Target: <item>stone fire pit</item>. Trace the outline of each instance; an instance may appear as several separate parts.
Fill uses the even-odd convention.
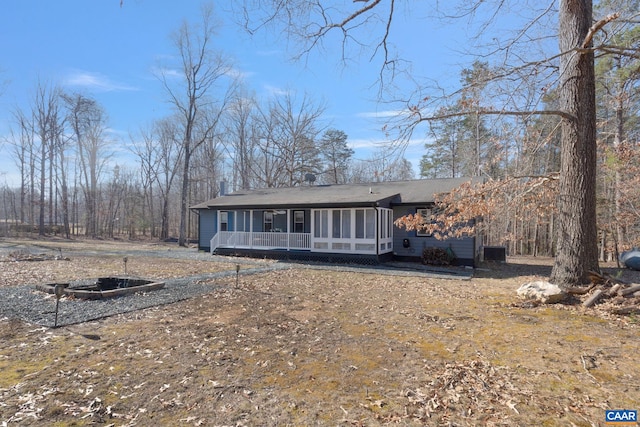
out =
[[[67,283],[59,283],[36,285],[37,289],[46,293],[55,294],[55,286],[64,286],[63,295],[69,296],[81,299],[89,299],[93,300],[109,298],[126,295],[139,292],[146,292],[164,288],[165,283],[146,279],[126,277],[100,277],[102,278],[83,280]]]

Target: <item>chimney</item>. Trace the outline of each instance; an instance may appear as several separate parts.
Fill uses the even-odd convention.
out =
[[[220,197],[225,196],[226,194],[226,182],[221,180],[219,188],[219,193]]]

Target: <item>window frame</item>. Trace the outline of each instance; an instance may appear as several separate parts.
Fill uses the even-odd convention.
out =
[[[274,212],[264,211],[263,214],[263,231],[266,232],[270,232],[274,230],[273,226],[274,222]]]
[[[301,210],[294,210],[293,213],[294,224],[293,225],[293,232],[296,233],[304,233],[305,231],[305,211]],[[297,216],[301,215],[301,220],[300,222],[299,220],[300,218]],[[300,224],[300,228],[299,230],[299,226]]]
[[[427,223],[431,223],[433,222],[432,217],[434,210],[433,208],[417,208],[416,210],[416,214],[428,219],[429,220],[424,222]],[[432,237],[432,233],[427,233],[416,228],[416,236],[419,237]],[[427,215],[424,214],[426,213]]]
[[[229,212],[227,211],[220,211],[220,231],[229,231]]]

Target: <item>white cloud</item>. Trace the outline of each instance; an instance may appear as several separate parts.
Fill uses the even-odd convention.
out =
[[[64,84],[67,86],[73,86],[87,88],[96,91],[104,92],[119,91],[134,91],[139,89],[132,86],[112,81],[107,76],[97,73],[78,70],[70,73],[64,80]]]
[[[288,94],[289,90],[284,89],[274,86],[266,84],[262,86],[264,89],[269,95],[274,96],[283,96]]]
[[[391,118],[401,116],[407,114],[407,110],[384,110],[386,111],[365,112],[357,113],[355,116],[363,118],[374,118],[378,119],[383,118]]]
[[[388,144],[388,141],[383,140],[367,139],[348,139],[347,142],[349,147],[355,150],[361,149],[378,148],[382,145],[386,143]]]
[[[175,78],[179,78],[183,76],[182,72],[177,69],[173,68],[161,67],[152,67],[152,73],[156,76],[161,76]]]
[[[231,67],[224,73],[229,77],[231,78],[243,80],[255,75],[255,73],[253,72],[247,71],[243,71],[239,69]]]

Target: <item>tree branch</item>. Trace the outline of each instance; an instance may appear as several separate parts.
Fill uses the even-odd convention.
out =
[[[593,38],[597,32],[610,22],[620,17],[620,13],[616,12],[608,15],[601,19],[591,26],[582,44],[582,49],[588,49],[591,45]]]
[[[563,111],[557,110],[540,110],[522,111],[492,110],[482,109],[475,111],[461,111],[438,115],[423,117],[419,111],[411,109],[413,115],[418,115],[418,119],[415,123],[435,121],[453,117],[467,116],[471,114],[486,115],[498,115],[521,116],[547,115],[560,117],[567,120],[576,120],[576,117]]]

